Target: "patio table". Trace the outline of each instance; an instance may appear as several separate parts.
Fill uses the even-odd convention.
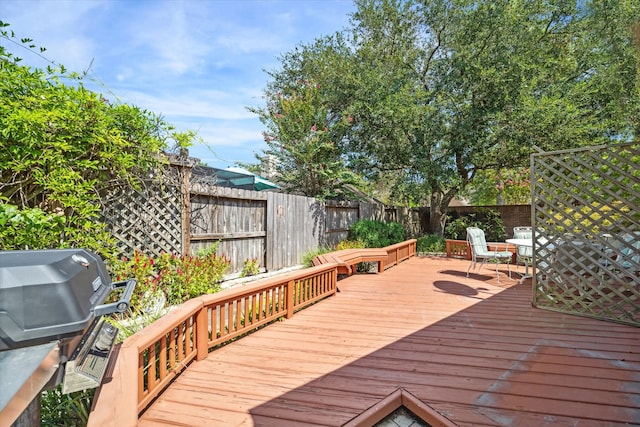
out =
[[[510,239],[506,239],[506,243],[511,244],[516,246],[516,251],[518,247],[533,247],[533,238],[512,238]],[[521,278],[519,282],[521,285],[525,279],[533,277],[529,272],[528,264],[525,264],[525,274],[517,273],[521,274]]]

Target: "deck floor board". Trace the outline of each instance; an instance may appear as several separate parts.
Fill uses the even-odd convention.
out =
[[[503,273],[499,285],[490,266],[465,278],[468,261],[431,257],[415,257],[380,274],[356,274],[338,282],[339,293],[296,314],[293,318],[275,323],[233,343],[211,352],[206,360],[192,363],[141,416],[139,426],[341,426],[401,387],[455,423],[468,426],[497,425],[539,426],[576,425],[587,426],[640,424],[640,328],[531,308],[531,283],[518,284]]]

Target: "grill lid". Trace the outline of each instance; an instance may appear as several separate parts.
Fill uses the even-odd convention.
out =
[[[112,289],[112,285],[101,257],[82,249],[59,249],[54,250],[20,251],[0,251],[0,350],[9,349],[38,344],[81,334],[89,325],[95,317],[105,313],[96,313],[96,308],[100,308]]]

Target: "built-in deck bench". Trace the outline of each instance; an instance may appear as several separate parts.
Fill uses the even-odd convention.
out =
[[[356,265],[363,262],[378,262],[378,272],[383,272],[389,255],[386,249],[380,248],[362,248],[360,249],[347,249],[335,251],[315,256],[312,261],[313,265],[316,266],[330,263],[334,263],[338,264],[338,274],[352,275],[355,270]]]

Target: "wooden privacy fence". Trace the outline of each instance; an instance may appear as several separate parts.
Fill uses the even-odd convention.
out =
[[[336,264],[326,264],[259,281],[253,284],[189,300],[137,333],[128,338],[116,349],[115,365],[95,397],[88,426],[132,426],[137,424],[138,416],[163,389],[193,361],[205,359],[210,351],[279,318],[291,318],[295,312],[336,293],[338,272]],[[409,240],[383,249],[389,254],[385,266],[395,265],[415,255],[415,240]]]
[[[264,271],[273,271],[301,264],[302,256],[321,247],[332,247],[346,238],[351,224],[364,219],[401,222],[409,232],[408,237],[416,236],[420,227],[419,215],[407,209],[390,209],[380,203],[363,201],[319,201],[313,198],[270,191],[254,191],[216,186],[192,176],[191,171],[197,159],[174,157],[162,175],[162,180],[149,180],[138,190],[112,188],[104,197],[103,218],[118,241],[119,255],[128,256],[136,249],[155,257],[163,252],[185,254],[194,253],[218,243],[218,253],[225,254],[231,261],[230,273],[240,272],[245,261],[255,259]]]
[[[534,247],[534,285],[533,304],[538,307],[640,326],[640,142],[625,144],[586,148],[534,154],[531,160],[534,208],[532,221],[535,232]]]

